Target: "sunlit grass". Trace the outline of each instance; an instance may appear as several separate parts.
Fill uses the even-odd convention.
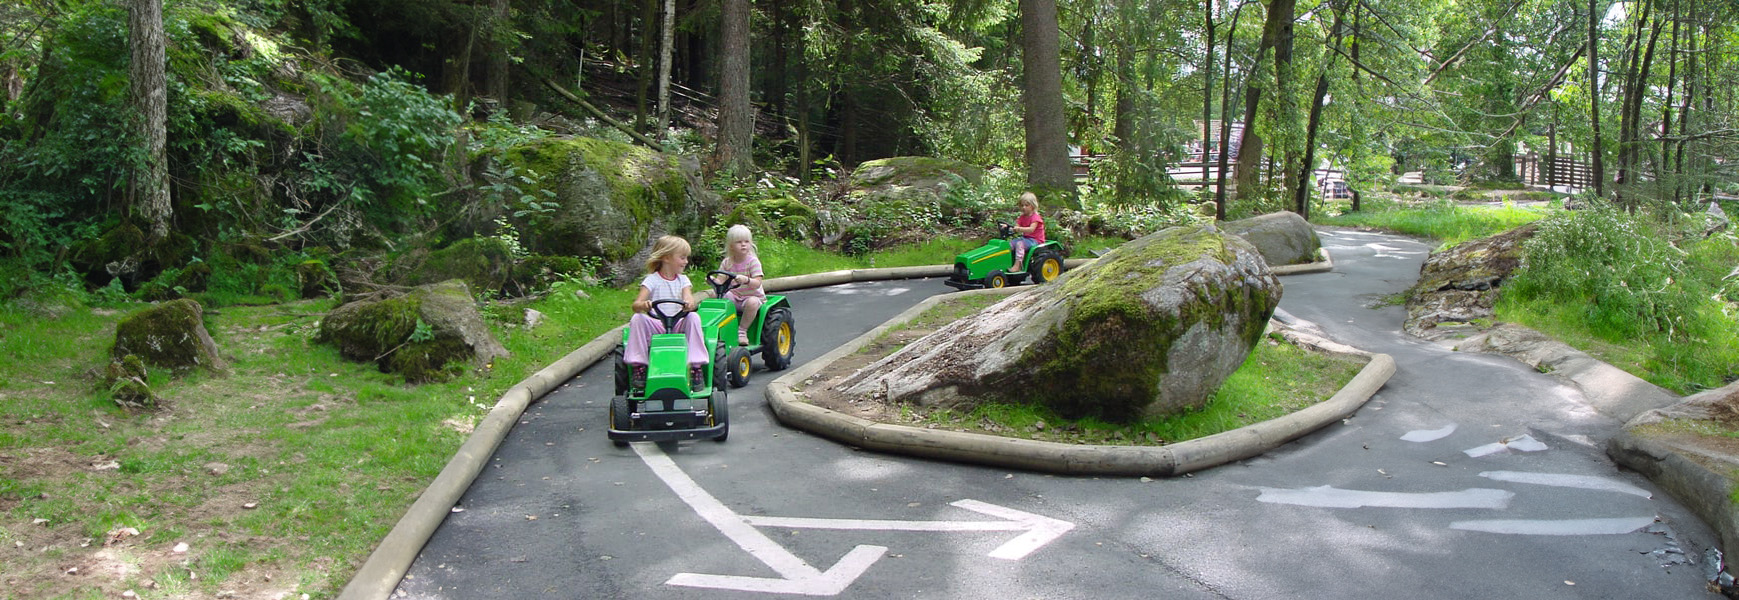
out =
[[[1364,205],[1362,211],[1315,219],[1316,223],[1322,225],[1378,228],[1438,240],[1443,248],[1452,247],[1466,241],[1490,236],[1549,216],[1556,209],[1544,208],[1508,206],[1499,207],[1467,206],[1446,202],[1433,203],[1424,208],[1412,208],[1390,202],[1371,202]]]

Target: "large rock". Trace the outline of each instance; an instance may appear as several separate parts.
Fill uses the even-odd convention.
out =
[[[1403,329],[1413,335],[1428,339],[1442,339],[1459,331],[1453,324],[1465,324],[1492,320],[1495,315],[1493,308],[1500,294],[1499,289],[1520,265],[1523,255],[1521,245],[1537,231],[1538,225],[1530,224],[1493,236],[1466,242],[1448,250],[1432,254],[1421,267],[1420,279],[1408,293],[1406,304],[1408,316]]]
[[[984,173],[983,169],[975,165],[951,159],[906,156],[879,159],[863,162],[855,168],[848,180],[847,197],[938,202],[954,189],[964,185],[981,183]]]
[[[1220,224],[1222,231],[1241,237],[1255,246],[1270,266],[1281,266],[1314,262],[1321,247],[1320,240],[1311,224],[1295,212],[1283,211]]]
[[[1043,404],[1070,418],[1092,416],[1118,422],[1174,413],[1204,406],[1225,378],[1238,369],[1258,340],[1282,293],[1281,284],[1252,245],[1211,225],[1170,228],[1124,244],[1088,266],[1067,273],[1051,284],[1034,287],[936,331],[835,385],[845,395],[962,408],[986,401]]]
[[[478,311],[467,285],[460,279],[413,288],[409,293],[351,302],[337,307],[321,323],[319,341],[335,344],[343,356],[353,360],[378,362],[381,371],[400,373],[412,382],[439,380],[466,361],[486,364],[509,353],[494,338]]]
[[[137,312],[117,324],[115,343],[111,351],[112,358],[119,361],[130,355],[136,356],[146,365],[182,371],[200,367],[220,372],[226,369],[213,340],[203,324],[203,309],[197,301],[186,298],[165,302]]]
[[[969,207],[947,202],[955,190],[982,182],[983,170],[975,165],[951,159],[905,156],[866,161],[858,166],[847,180],[843,201],[852,208],[842,211],[823,211],[817,214],[822,243],[857,255],[880,248],[927,239],[934,233],[927,231],[937,219],[968,217]],[[1014,198],[1009,198],[1007,212],[1014,213]]]
[[[702,182],[698,162],[628,144],[592,138],[545,138],[506,150],[500,159],[534,180],[520,191],[537,197],[542,190],[553,193],[555,206],[548,211],[528,210],[509,219],[521,236],[519,241],[532,253],[557,256],[602,257],[606,263],[606,271],[613,283],[624,284],[644,274],[643,263],[652,241],[664,234],[681,235],[693,244],[722,209],[722,201]]]

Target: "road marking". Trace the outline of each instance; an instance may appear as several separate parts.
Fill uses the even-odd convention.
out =
[[[1503,490],[1482,488],[1470,488],[1463,491],[1419,493],[1385,492],[1336,489],[1332,485],[1293,489],[1263,488],[1258,500],[1262,502],[1332,508],[1382,507],[1389,508],[1468,508],[1505,509],[1515,493]]]
[[[1621,482],[1602,477],[1567,474],[1506,471],[1488,471],[1478,474],[1492,480],[1586,489],[1623,493],[1652,499],[1652,492]]]
[[[1026,531],[989,553],[991,557],[1017,561],[1075,527],[1073,523],[969,499],[954,501],[953,506],[1005,519],[1001,521],[915,521],[746,516],[735,513],[703,489],[653,443],[639,441],[630,445],[653,472],[702,518],[753,557],[777,572],[778,578],[688,573],[678,573],[665,582],[669,585],[831,597],[843,591],[887,552],[886,546],[858,545],[826,571],[817,569],[759,531],[756,526],[852,530],[961,531]]]
[[[1404,441],[1415,442],[1429,442],[1444,438],[1451,434],[1457,429],[1457,425],[1452,423],[1444,427],[1434,430],[1413,430],[1399,438]]]
[[[1550,448],[1527,434],[1522,435],[1462,451],[1470,457],[1477,458],[1508,450],[1527,452],[1543,451]]]
[[[1556,520],[1479,520],[1454,522],[1449,526],[1453,529],[1492,533],[1530,535],[1606,535],[1627,534],[1652,524],[1655,516],[1644,517]]]

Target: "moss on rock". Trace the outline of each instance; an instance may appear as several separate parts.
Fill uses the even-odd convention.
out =
[[[460,240],[444,248],[428,253],[420,265],[410,274],[409,281],[413,285],[445,281],[451,279],[462,279],[474,290],[479,293],[501,292],[512,275],[514,258],[511,250],[502,239],[494,237],[474,237]]]
[[[464,361],[473,359],[485,365],[508,352],[494,339],[478,313],[469,289],[463,281],[455,279],[416,288],[405,294],[376,300],[360,300],[337,307],[322,322],[318,340],[335,345],[343,356],[352,360],[376,362],[382,371],[399,373],[412,383],[441,380],[461,368]]]
[[[141,310],[121,321],[117,326],[115,343],[111,350],[111,356],[118,359],[136,354],[145,364],[180,371],[201,367],[220,372],[225,369],[214,342],[203,324],[203,310],[199,303],[191,299],[182,298]]]

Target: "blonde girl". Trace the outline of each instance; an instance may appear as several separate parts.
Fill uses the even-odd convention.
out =
[[[763,275],[762,265],[758,258],[750,229],[739,223],[728,228],[725,240],[725,257],[717,270],[735,274],[734,281],[739,285],[724,295],[736,305],[740,324],[738,345],[747,345],[749,330],[766,298],[762,285]]]
[[[704,368],[711,361],[702,336],[702,325],[697,314],[698,301],[693,293],[691,282],[682,272],[688,266],[691,247],[682,237],[666,235],[656,240],[646,267],[648,273],[642,280],[638,294],[632,305],[633,314],[629,324],[629,335],[623,359],[632,369],[631,380],[635,389],[644,389],[651,335],[669,333],[660,320],[649,315],[654,300],[680,300],[689,312],[675,327],[674,332],[685,333],[687,340],[691,386],[697,390],[705,385]],[[666,316],[672,316],[679,311],[668,305],[662,305],[657,309]]]

